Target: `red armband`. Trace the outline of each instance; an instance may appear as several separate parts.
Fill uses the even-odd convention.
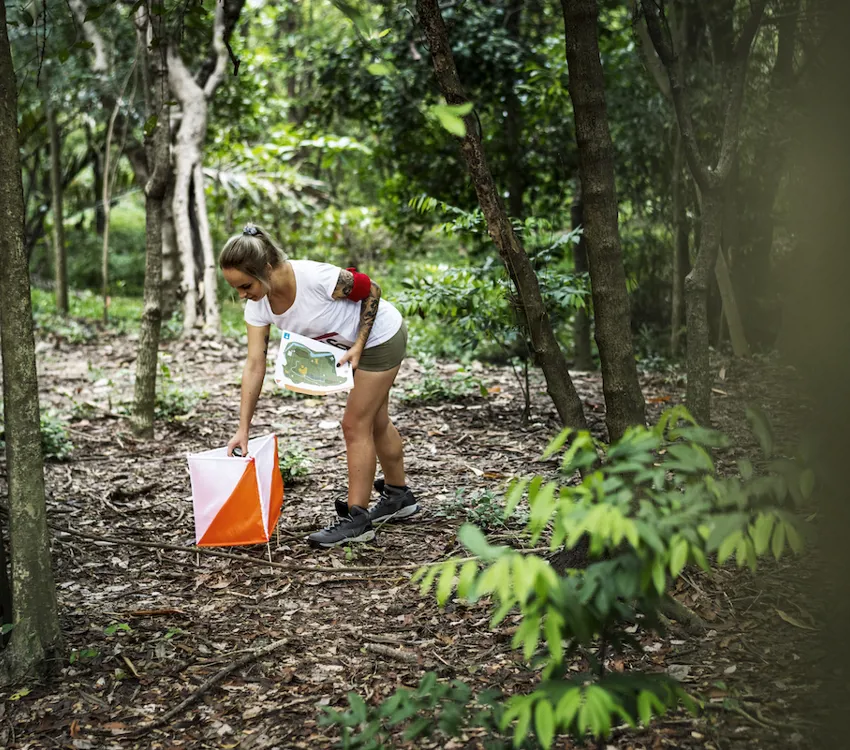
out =
[[[370,295],[372,280],[365,274],[356,271],[354,267],[346,269],[352,273],[353,277],[353,284],[352,289],[347,298],[353,301],[361,301],[365,299]]]

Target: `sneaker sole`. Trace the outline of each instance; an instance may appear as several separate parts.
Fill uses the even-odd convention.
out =
[[[351,543],[356,543],[372,541],[375,537],[375,529],[370,529],[359,536],[353,537],[345,538],[335,542],[325,543],[312,541],[308,539],[308,543],[313,547],[327,549],[345,545]]]
[[[394,513],[375,519],[376,518],[371,519],[373,525],[381,525],[387,522],[395,520],[403,520],[413,515],[419,511],[420,507],[418,503],[413,504],[415,505],[406,506],[402,508]]]

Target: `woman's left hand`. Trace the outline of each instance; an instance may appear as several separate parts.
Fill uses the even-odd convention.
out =
[[[337,366],[341,366],[346,362],[350,362],[352,369],[356,371],[358,366],[361,355],[362,355],[363,347],[357,344],[355,344],[342,355],[339,360]]]

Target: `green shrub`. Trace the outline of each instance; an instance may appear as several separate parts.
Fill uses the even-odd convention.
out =
[[[292,446],[285,448],[279,443],[278,450],[279,468],[285,485],[291,485],[310,474],[311,467],[311,462],[307,457],[299,446]]]
[[[584,472],[577,487],[536,475],[515,480],[506,496],[505,515],[509,516],[526,496],[530,510],[526,529],[532,546],[544,541],[553,554],[586,546],[586,567],[558,572],[545,557],[489,543],[482,530],[466,523],[458,536],[473,557],[425,566],[413,576],[424,596],[434,587],[441,607],[453,596],[470,601],[486,599],[494,609],[490,625],[495,627],[511,613],[521,618],[511,644],[535,670],[536,685],[530,693],[513,695],[500,703],[499,730],[512,733],[515,748],[535,742],[548,750],[557,734],[568,733],[581,742],[586,736],[607,737],[614,723],[642,725],[680,705],[695,712],[700,704],[670,675],[654,673],[608,673],[606,657],[640,646],[634,628],[661,632],[670,589],[689,563],[709,571],[708,555],[756,570],[758,557],[770,552],[778,559],[788,546],[796,553],[803,547],[794,512],[813,496],[814,476],[794,460],[772,461],[767,475],[756,476],[749,461],[739,461],[740,477],[719,477],[710,452],[728,446],[724,436],[696,425],[682,406],[665,411],[655,428],[632,428],[600,458],[591,435],[566,430],[547,447],[545,459],[560,453],[563,479]],[[380,748],[404,724],[407,738],[456,729],[437,725],[415,705],[400,714],[395,694],[376,708],[364,710],[350,697],[348,712],[328,713],[328,721],[343,726],[343,747]],[[751,412],[751,422],[767,459],[773,454],[772,437],[764,419]],[[585,672],[570,671],[575,659],[590,665]]]
[[[74,447],[62,417],[53,411],[41,411],[40,418],[41,446],[44,459],[49,460],[63,461],[69,458],[73,451]],[[0,416],[0,450],[5,450],[5,427],[2,413]],[[2,409],[2,402],[0,402],[0,409]]]
[[[499,497],[493,492],[489,490],[470,491],[465,488],[458,488],[453,499],[444,502],[432,512],[435,516],[453,519],[461,519],[478,527],[485,531],[506,528],[508,521],[523,523],[527,521],[528,512],[520,508],[516,508],[510,518],[505,518],[504,505],[504,499]]]

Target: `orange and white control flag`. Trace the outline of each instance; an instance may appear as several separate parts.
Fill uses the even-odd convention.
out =
[[[268,541],[277,522],[283,502],[284,489],[278,461],[277,435],[271,434],[250,440],[248,444],[248,458],[228,456],[226,447],[187,456],[191,482],[195,524],[196,544],[200,546],[232,546],[264,543]]]

